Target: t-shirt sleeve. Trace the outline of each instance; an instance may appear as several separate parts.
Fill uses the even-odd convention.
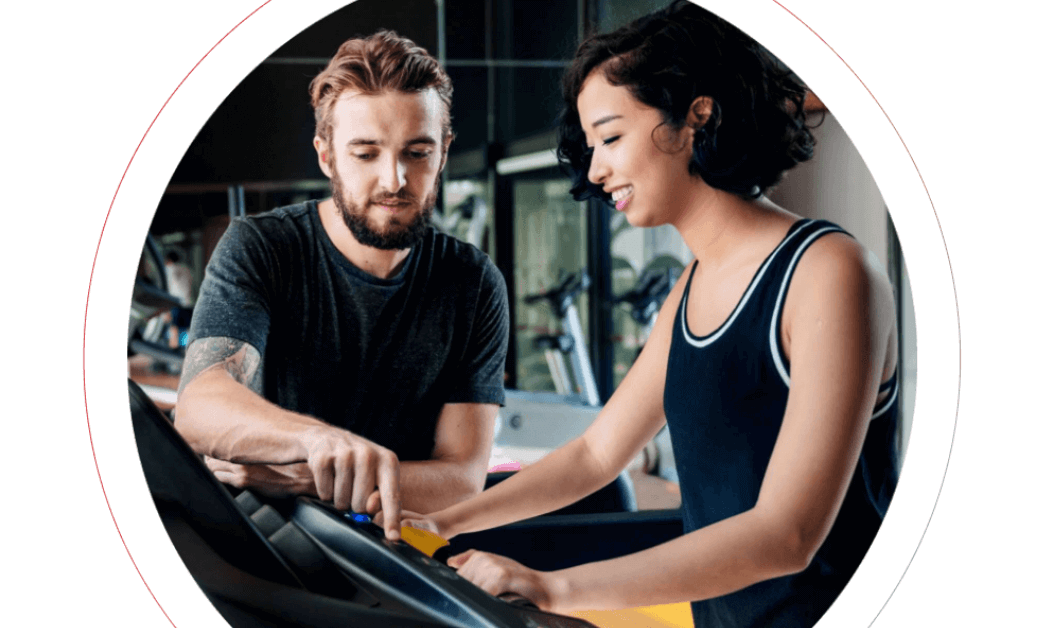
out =
[[[244,220],[234,220],[219,241],[207,266],[193,313],[189,336],[189,343],[201,338],[216,337],[229,337],[246,342],[263,354],[271,323],[272,281],[276,274],[272,251],[254,225]]]
[[[451,403],[493,403],[504,406],[505,401],[504,381],[505,363],[509,339],[508,298],[504,278],[495,265],[486,257],[474,317],[457,385],[447,401]]]

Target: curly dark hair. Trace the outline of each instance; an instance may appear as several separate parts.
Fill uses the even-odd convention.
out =
[[[779,182],[785,171],[812,157],[815,142],[802,110],[807,88],[797,76],[757,42],[721,18],[685,0],[677,0],[671,5],[608,34],[590,36],[581,43],[563,79],[565,108],[560,117],[558,159],[573,181],[571,192],[577,200],[594,197],[609,201],[601,186],[589,183],[587,176],[591,157],[581,125],[576,101],[587,77],[595,70],[602,71],[610,84],[626,87],[637,100],[662,112],[664,123],[676,132],[682,128],[694,99],[706,95],[713,100],[711,115],[695,133],[689,170],[711,186],[747,198],[757,197]]]

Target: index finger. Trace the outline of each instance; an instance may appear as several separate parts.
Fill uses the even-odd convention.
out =
[[[399,469],[398,464],[394,459],[383,458],[378,469],[378,489],[381,500],[381,510],[383,514],[383,524],[386,538],[390,540],[397,540],[401,537],[400,528],[401,509],[399,483]]]

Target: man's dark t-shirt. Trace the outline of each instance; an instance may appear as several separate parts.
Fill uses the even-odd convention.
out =
[[[503,375],[508,338],[507,293],[502,275],[485,254],[472,246],[430,229],[412,250],[398,275],[380,280],[353,266],[335,247],[322,227],[314,200],[233,221],[210,260],[195,309],[189,342],[206,337],[230,337],[253,345],[262,355],[263,396],[281,407],[321,419],[392,449],[402,461],[430,459],[437,417],[445,403],[504,403]]]

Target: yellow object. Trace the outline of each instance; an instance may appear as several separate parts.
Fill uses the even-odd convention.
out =
[[[585,620],[600,628],[694,628],[689,603],[676,603],[613,611],[583,611],[572,613],[572,616]]]
[[[432,532],[409,526],[402,526],[401,531],[401,537],[403,541],[430,557],[432,557],[436,551],[442,547],[449,545],[448,541]]]

